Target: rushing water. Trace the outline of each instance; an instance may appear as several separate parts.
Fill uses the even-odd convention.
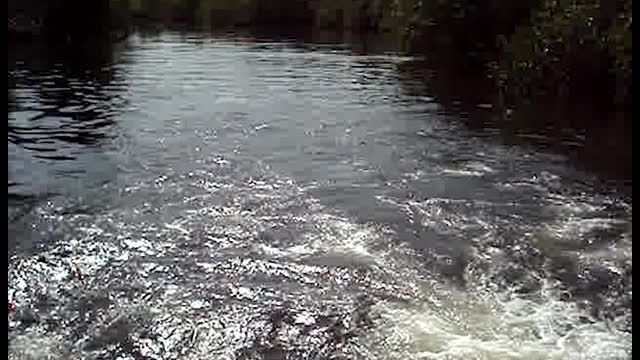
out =
[[[9,306],[9,354],[12,359],[631,359],[632,320],[631,197],[602,184],[562,154],[531,143],[508,145],[490,128],[476,129],[465,125],[465,114],[447,111],[430,91],[429,80],[407,76],[407,68],[420,68],[420,58],[352,50],[344,46],[171,32],[152,35],[136,34],[106,50],[100,47],[54,49],[35,44],[13,44],[9,56]]]

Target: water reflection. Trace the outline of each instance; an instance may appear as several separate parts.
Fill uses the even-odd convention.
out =
[[[37,357],[48,351],[51,358],[123,357],[144,358],[289,358],[420,359],[434,357],[504,359],[506,354],[525,359],[622,358],[631,350],[631,204],[588,185],[589,175],[571,168],[563,156],[553,155],[544,147],[499,145],[499,121],[480,127],[472,120],[486,112],[452,111],[455,102],[443,100],[448,81],[424,81],[435,71],[406,56],[352,53],[353,44],[306,43],[298,38],[250,40],[199,33],[167,32],[155,37],[134,36],[119,61],[114,54],[83,66],[59,53],[25,53],[12,67],[14,108],[10,113],[10,211],[9,247],[37,240],[42,245],[34,255],[17,252],[9,261],[9,298],[19,310],[9,316],[11,351],[13,355]],[[23,194],[43,194],[56,191],[74,194],[29,202]],[[27,64],[33,56],[44,56],[41,67]],[[461,106],[477,106],[476,100],[460,101]]]
[[[537,149],[567,156],[569,161],[574,167],[592,172],[604,179],[615,179],[614,187],[628,193],[631,182],[631,133],[628,119],[631,115],[614,111],[598,103],[576,103],[521,105],[514,109],[499,109],[499,105],[496,101],[496,91],[491,81],[479,72],[467,68],[457,59],[452,59],[446,54],[434,54],[426,59],[398,63],[397,68],[405,94],[418,96],[426,92],[450,114],[455,114],[456,119],[478,135],[491,137],[509,145],[524,146],[532,146]],[[421,82],[423,86],[416,86],[416,81]]]
[[[124,94],[126,90],[123,80],[112,65],[117,54],[113,44],[86,42],[69,45],[54,45],[37,42],[11,42],[9,46],[9,105],[8,116],[9,174],[9,192],[17,191],[23,195],[53,192],[66,192],[69,176],[85,182],[84,173],[99,169],[103,181],[110,167],[101,148],[113,134],[116,116],[125,104]]]

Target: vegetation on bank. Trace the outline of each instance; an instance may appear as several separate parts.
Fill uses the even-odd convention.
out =
[[[594,100],[612,95],[609,100],[621,105],[631,105],[631,62],[632,56],[631,31],[632,17],[630,0],[616,1],[590,0],[545,0],[540,7],[532,12],[529,23],[519,27],[509,37],[500,52],[498,82],[518,97],[528,97],[542,94],[561,97],[569,96],[580,100]]]
[[[632,65],[632,11],[631,0],[336,0],[97,0],[90,2],[75,0],[56,0],[48,3],[48,15],[41,22],[57,33],[77,32],[82,34],[102,28],[106,20],[115,28],[127,26],[133,21],[172,21],[193,23],[216,27],[239,26],[288,26],[339,29],[355,32],[395,32],[410,51],[436,56],[446,53],[449,58],[458,59],[463,66],[490,77],[496,90],[507,103],[516,103],[533,99],[562,100],[569,98],[584,102],[608,103],[628,108],[631,104]],[[10,16],[17,4],[39,3],[35,0],[9,1]],[[110,9],[108,21],[101,15],[107,2]],[[73,15],[79,10],[88,15],[79,19]],[[39,9],[38,17],[42,17],[43,9]]]
[[[467,0],[398,0],[396,4],[406,2],[414,6],[400,5],[396,7],[412,8],[406,19],[406,29],[414,51],[432,51],[447,48],[469,61],[469,66],[478,65],[484,68],[507,102],[514,102],[571,98],[575,101],[609,103],[627,107],[631,105],[632,21],[631,0],[522,0],[518,1],[498,0],[487,1]]]
[[[430,54],[448,52],[454,57],[464,60],[465,66],[481,71],[494,80],[495,87],[509,104],[536,99],[568,99],[631,106],[631,36],[632,14],[631,0],[356,0],[152,0],[111,0],[121,9],[125,6],[134,17],[188,21],[215,26],[262,25],[283,25],[348,30],[354,32],[397,32],[410,51]]]

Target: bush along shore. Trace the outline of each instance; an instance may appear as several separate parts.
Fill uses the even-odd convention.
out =
[[[631,36],[632,14],[631,0],[329,0],[236,0],[110,0],[114,9],[126,8],[129,15],[138,18],[180,20],[224,26],[280,25],[345,30],[353,32],[396,32],[411,52],[435,56],[446,53],[466,68],[480,72],[491,81],[498,95],[496,103],[515,105],[519,103],[536,101],[561,103],[569,100],[574,103],[592,103],[630,110],[631,100]]]
[[[479,66],[492,81],[499,96],[499,103],[512,105],[530,102],[563,102],[599,104],[605,107],[630,110],[631,102],[631,36],[632,12],[630,0],[533,0],[511,1],[501,0],[485,1],[463,0],[438,1],[434,0],[410,0],[413,4],[412,12],[408,15],[406,31],[414,51],[424,51],[431,53],[443,47],[468,60],[468,66]]]
[[[38,31],[43,27],[71,33],[68,24],[73,24],[73,29],[100,27],[108,23],[112,27],[124,27],[135,21],[179,21],[217,27],[240,26],[288,26],[344,30],[363,33],[380,32],[393,32],[409,51],[433,57],[446,56],[468,72],[474,72],[487,79],[495,91],[497,105],[515,106],[523,103],[538,102],[562,104],[567,102],[599,105],[629,112],[631,104],[632,20],[631,0],[318,0],[97,0],[83,21],[71,20],[75,11],[84,4],[76,0],[55,0],[44,10],[37,10],[42,21],[32,22],[18,21],[27,11],[9,21],[9,27],[14,33]],[[11,0],[10,10],[25,5]],[[110,15],[106,20],[102,14],[108,7]]]

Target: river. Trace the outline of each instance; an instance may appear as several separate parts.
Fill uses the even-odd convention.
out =
[[[14,43],[9,50],[9,306],[9,359],[557,359],[630,359],[632,330],[632,196],[567,153],[539,143],[540,133],[519,133],[522,142],[507,141],[493,125],[467,126],[472,115],[438,100],[420,59],[356,42],[163,30],[154,33],[136,32],[118,44],[50,47],[36,43]],[[570,140],[579,143],[582,134],[574,133]],[[485,104],[476,104],[479,112],[487,111]]]

